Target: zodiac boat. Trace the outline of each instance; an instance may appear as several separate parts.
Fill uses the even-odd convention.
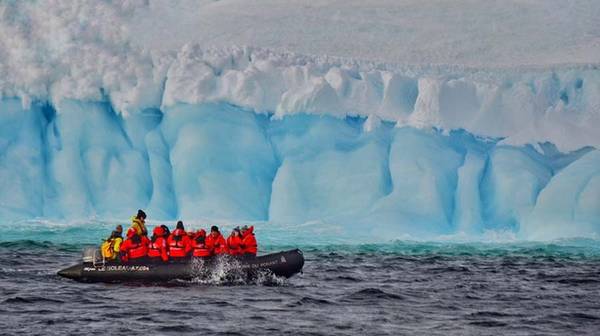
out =
[[[177,279],[182,280],[190,280],[217,269],[223,269],[222,265],[226,264],[227,272],[243,276],[247,279],[255,278],[260,274],[270,274],[280,277],[288,278],[300,272],[304,264],[304,258],[302,252],[298,249],[280,252],[259,256],[245,256],[235,257],[226,255],[203,258],[192,257],[179,260],[170,260],[166,262],[145,259],[126,262],[104,260],[100,255],[100,251],[95,248],[84,249],[82,262],[59,271],[57,275],[81,282],[163,282]]]

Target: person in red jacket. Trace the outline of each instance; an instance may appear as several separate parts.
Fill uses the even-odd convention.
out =
[[[191,250],[191,240],[185,231],[184,226],[182,221],[178,221],[175,229],[167,239],[167,243],[169,250],[170,257],[174,259],[186,258]]]
[[[207,247],[211,250],[212,254],[219,255],[228,253],[228,250],[226,242],[224,238],[219,231],[218,226],[212,226],[210,233],[206,239],[206,243]]]
[[[234,256],[238,255],[242,255],[242,251],[241,244],[242,244],[241,233],[239,227],[235,227],[232,231],[231,235],[227,238],[227,244],[229,252],[229,254]]]
[[[127,239],[122,243],[120,248],[121,260],[125,262],[138,259],[143,258],[147,256],[149,241],[147,237],[145,236],[138,235],[134,228],[130,228],[127,233]]]
[[[162,226],[156,226],[153,231],[153,235],[150,242],[148,252],[148,256],[153,260],[161,260],[165,262],[168,261],[168,256],[167,241],[164,230]]]
[[[206,234],[205,230],[201,229],[200,230],[196,232],[192,241],[192,256],[197,257],[207,257],[211,256],[211,251],[206,245]]]
[[[244,226],[241,231],[242,235],[242,242],[241,247],[243,255],[256,256],[257,252],[257,242],[253,232],[254,227],[252,226],[248,227]]]

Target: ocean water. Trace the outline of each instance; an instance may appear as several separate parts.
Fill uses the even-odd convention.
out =
[[[179,281],[163,284],[83,284],[57,277],[56,271],[77,262],[82,248],[101,238],[107,226],[54,226],[47,223],[31,226],[24,223],[11,231],[5,230],[0,245],[0,334],[55,335],[96,334],[227,334],[231,335],[292,334],[333,335],[361,334],[380,335],[418,334],[439,335],[526,335],[533,334],[556,335],[597,335],[600,328],[600,243],[595,240],[566,240],[550,242],[432,242],[394,241],[381,244],[323,243],[327,236],[315,241],[303,240],[301,244],[286,241],[274,231],[257,232],[263,254],[298,246],[304,251],[306,261],[303,273],[288,279],[265,278],[245,284],[218,281]]]

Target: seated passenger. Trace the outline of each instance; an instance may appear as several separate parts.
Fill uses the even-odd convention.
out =
[[[194,238],[192,241],[192,255],[195,257],[207,257],[211,256],[211,250],[207,247],[205,242],[206,238],[206,234],[205,230],[201,229],[195,233]]]
[[[242,251],[241,244],[242,244],[241,233],[239,227],[235,227],[232,231],[231,235],[227,238],[227,244],[230,256],[231,255],[242,255]]]
[[[169,237],[171,233],[169,228],[168,227],[168,226],[163,224],[163,225],[159,226],[163,229],[164,235],[165,238]]]
[[[130,228],[127,233],[127,239],[121,245],[120,253],[121,257],[121,260],[126,262],[132,260],[142,258],[147,256],[149,241],[146,236],[141,236],[137,234],[135,229]]]
[[[167,243],[169,250],[170,257],[175,259],[187,257],[191,249],[191,241],[186,232],[182,221],[178,221],[175,229],[168,238]]]
[[[158,226],[154,228],[153,233],[150,244],[149,243],[148,255],[151,259],[156,260],[160,259],[165,262],[168,261],[168,257],[167,240],[164,230],[162,226]]]
[[[133,219],[132,217],[132,224],[130,228],[132,228],[136,231],[137,235],[143,236],[147,236],[147,229],[145,225],[145,223],[146,215],[144,211],[140,209],[137,214]]]
[[[113,232],[112,230],[111,236],[102,243],[101,248],[101,252],[104,259],[109,260],[116,260],[119,255],[120,249],[121,244],[123,240],[122,235],[122,226],[118,224]]]
[[[211,231],[206,240],[206,244],[212,254],[219,255],[228,253],[228,250],[226,242],[224,238],[219,231],[218,226],[212,226]]]
[[[241,243],[242,253],[245,255],[252,256],[256,256],[257,252],[257,242],[253,232],[254,227],[252,226],[248,227],[244,226],[241,231],[242,235],[242,245]]]
[[[206,231],[204,229],[200,229],[193,233],[192,238],[195,239],[199,237],[202,237],[206,238]]]

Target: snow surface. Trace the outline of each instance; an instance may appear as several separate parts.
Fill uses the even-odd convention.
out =
[[[564,151],[600,145],[600,74],[597,64],[600,47],[600,2],[526,1],[499,2],[447,1],[423,3],[419,1],[365,3],[361,2],[182,1],[178,2],[145,1],[83,2],[48,1],[0,2],[0,95],[7,97],[20,97],[25,105],[36,100],[59,104],[63,99],[109,101],[117,112],[125,115],[138,113],[146,109],[168,107],[180,103],[225,102],[281,117],[298,113],[344,116],[363,116],[422,128],[463,129],[481,136],[505,138],[504,143],[516,145],[550,141]]]
[[[326,220],[387,238],[409,235],[417,237],[508,230],[524,238],[541,239],[569,236],[594,236],[600,232],[600,190],[598,150],[600,142],[600,73],[596,56],[600,54],[600,3],[596,1],[433,1],[342,1],[280,2],[266,1],[7,1],[0,4],[0,219],[33,218],[127,217],[133,209],[146,208],[154,218],[199,218],[297,223]]]
[[[482,0],[427,0],[313,0],[309,1],[245,0],[193,1],[152,1],[136,10],[128,26],[138,44],[147,48],[176,50],[189,42],[218,47],[228,47],[232,45],[247,45],[313,55],[327,55],[400,64],[442,64],[478,66],[552,65],[566,63],[597,63],[600,52],[600,5],[594,0],[572,1],[548,0],[508,0],[504,1]]]

